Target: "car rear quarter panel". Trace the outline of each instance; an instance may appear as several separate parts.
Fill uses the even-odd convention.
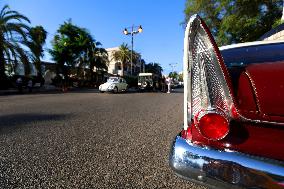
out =
[[[282,126],[275,124],[268,123],[264,123],[242,122],[232,121],[230,124],[230,131],[228,135],[223,139],[219,141],[215,141],[209,140],[202,136],[198,130],[196,125],[192,125],[189,129],[189,133],[186,137],[191,140],[196,144],[207,145],[222,150],[231,150],[264,157],[280,160],[284,161],[284,130]]]

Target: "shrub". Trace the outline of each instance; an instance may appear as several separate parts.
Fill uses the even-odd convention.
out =
[[[123,77],[126,81],[129,87],[137,87],[138,85],[138,77],[136,76],[123,76]]]

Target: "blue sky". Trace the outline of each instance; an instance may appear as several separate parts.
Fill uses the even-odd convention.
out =
[[[2,0],[1,5],[8,4],[12,10],[16,10],[29,18],[32,26],[41,25],[47,30],[48,34],[46,48],[51,48],[50,42],[58,29],[59,25],[71,18],[73,23],[81,27],[87,28],[97,41],[101,42],[104,48],[120,46],[123,42],[131,44],[131,40],[130,36],[125,36],[122,32],[124,28],[134,25],[142,25],[143,29],[143,33],[138,34],[134,36],[134,50],[140,52],[147,63],[152,62],[157,62],[161,64],[166,74],[172,70],[169,64],[177,63],[175,71],[182,71],[183,44],[184,30],[180,24],[184,18],[183,12],[185,4],[185,0],[79,0]],[[51,56],[47,53],[43,60],[50,60]]]

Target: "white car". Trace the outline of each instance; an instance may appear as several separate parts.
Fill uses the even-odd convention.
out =
[[[117,93],[123,91],[127,91],[128,87],[128,85],[125,80],[125,79],[117,77],[110,77],[107,81],[106,83],[100,85],[99,87],[99,91],[102,92],[110,92]]]

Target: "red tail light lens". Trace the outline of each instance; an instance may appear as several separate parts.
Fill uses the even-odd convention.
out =
[[[214,113],[208,113],[210,114],[206,114],[199,119],[198,123],[198,127],[202,135],[207,138],[213,140],[219,140],[223,138],[228,134],[229,130],[229,124],[227,119],[221,115]]]

